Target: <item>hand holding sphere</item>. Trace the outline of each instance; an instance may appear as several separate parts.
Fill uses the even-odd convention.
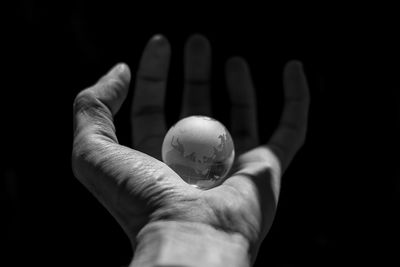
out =
[[[146,46],[137,72],[131,118],[132,132],[132,149],[118,144],[113,119],[127,96],[131,77],[129,67],[120,63],[95,84],[78,94],[74,103],[74,138],[72,160],[74,174],[107,209],[124,229],[138,255],[143,254],[145,244],[153,242],[146,238],[156,224],[159,229],[175,224],[196,226],[196,229],[213,229],[221,234],[221,238],[238,241],[241,245],[233,247],[246,249],[251,262],[255,259],[259,246],[272,225],[279,196],[281,176],[304,141],[307,127],[309,95],[305,77],[300,63],[296,61],[289,62],[284,69],[284,86],[285,104],[280,124],[267,144],[259,144],[255,96],[247,64],[242,58],[232,58],[227,62],[226,71],[228,90],[232,105],[230,128],[236,151],[234,164],[228,176],[221,184],[208,190],[201,190],[184,182],[177,172],[161,161],[161,149],[166,131],[164,108],[165,90],[171,49],[167,40],[161,36],[154,36]],[[181,117],[185,118],[194,115],[202,115],[212,117],[209,86],[211,58],[211,47],[203,36],[195,35],[189,39],[185,48],[185,84]],[[241,253],[231,252],[228,257],[234,257]]]

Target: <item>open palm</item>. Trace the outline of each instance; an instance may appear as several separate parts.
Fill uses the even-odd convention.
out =
[[[160,160],[161,146],[166,130],[164,111],[164,102],[170,55],[170,45],[163,36],[155,36],[149,42],[144,51],[137,74],[131,117],[133,149],[118,144],[113,119],[127,96],[131,75],[128,67],[124,64],[119,64],[103,77],[93,86],[80,92],[74,101],[74,140],[72,158],[72,163],[74,174],[117,220],[128,236],[135,248],[137,234],[146,224],[170,221],[185,221],[202,223],[230,233],[238,233],[249,241],[253,257],[273,222],[279,196],[281,175],[305,140],[309,95],[305,77],[299,62],[293,61],[287,64],[284,71],[285,104],[280,124],[268,144],[259,144],[255,95],[246,61],[240,58],[233,58],[228,61],[226,67],[227,86],[232,104],[230,129],[235,143],[237,155],[230,175],[220,186],[207,190],[201,190],[187,184],[171,169]],[[209,43],[203,36],[195,35],[188,40],[185,50],[185,87],[181,117],[193,115],[211,115],[210,86],[211,49]]]

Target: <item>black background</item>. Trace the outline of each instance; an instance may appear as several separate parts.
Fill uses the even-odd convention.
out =
[[[161,33],[171,41],[172,54],[167,96],[167,119],[169,124],[175,122],[179,112],[183,82],[183,46],[190,34],[201,33],[209,38],[213,49],[213,97],[214,116],[229,126],[229,106],[224,79],[224,63],[231,56],[241,55],[248,60],[257,91],[261,141],[266,142],[277,124],[282,107],[282,72],[284,64],[291,59],[300,59],[304,64],[311,91],[309,130],[305,145],[284,175],[281,196],[275,222],[260,251],[256,266],[326,266],[348,263],[360,264],[375,260],[393,263],[399,242],[399,225],[400,191],[398,153],[400,82],[400,53],[396,18],[385,12],[325,8],[305,14],[295,7],[280,9],[269,6],[228,6],[221,8],[203,3],[180,6],[160,6],[155,3],[145,6],[112,2],[103,4],[84,1],[52,4],[35,1],[16,1],[7,15],[2,43],[6,47],[2,62],[6,69],[1,88],[3,157],[1,195],[3,207],[1,216],[3,253],[0,266],[21,266],[25,263],[41,266],[71,265],[76,266],[122,266],[128,264],[132,255],[128,240],[115,221],[72,175],[70,160],[72,145],[72,102],[78,92],[92,84],[117,62],[127,62],[134,75],[145,44],[154,34]],[[115,120],[120,142],[125,145],[130,143],[129,112],[133,90],[132,85],[130,95]]]

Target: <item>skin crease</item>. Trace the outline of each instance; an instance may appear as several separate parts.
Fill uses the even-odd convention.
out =
[[[80,92],[74,100],[74,138],[72,156],[72,167],[75,176],[104,206],[118,222],[130,239],[134,251],[137,245],[137,236],[141,229],[150,223],[167,221],[190,222],[211,226],[219,231],[230,234],[238,234],[248,242],[251,262],[254,262],[261,243],[268,232],[273,222],[279,197],[281,177],[295,154],[304,142],[306,134],[309,96],[307,84],[300,61],[291,61],[284,68],[284,87],[285,103],[280,125],[272,136],[268,144],[259,144],[255,94],[247,64],[242,58],[234,57],[227,62],[226,73],[228,90],[232,104],[232,119],[230,127],[237,154],[229,177],[217,187],[204,191],[188,185],[171,169],[161,161],[161,146],[166,130],[164,111],[165,90],[170,56],[170,45],[165,37],[156,34],[148,43],[144,51],[137,74],[132,109],[132,148],[119,145],[112,120],[127,97],[132,73],[127,65],[119,64],[92,86]],[[181,117],[197,114],[212,116],[210,102],[209,80],[211,60],[211,49],[207,39],[200,35],[193,35],[187,42],[185,50],[185,86]]]

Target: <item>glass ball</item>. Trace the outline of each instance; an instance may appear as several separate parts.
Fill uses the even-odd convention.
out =
[[[212,118],[204,116],[191,116],[182,119],[170,128],[164,139],[162,147],[162,160],[179,175],[185,181],[189,184],[201,189],[209,189],[220,184],[226,176],[231,168],[233,163],[235,154],[233,141],[229,132],[223,124]]]

